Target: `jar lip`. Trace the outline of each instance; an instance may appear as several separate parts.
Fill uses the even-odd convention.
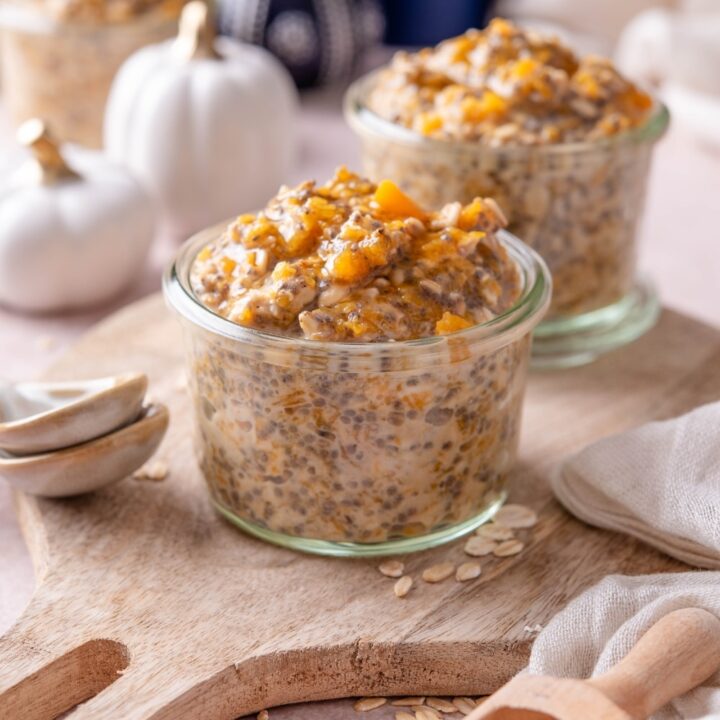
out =
[[[616,135],[585,141],[539,145],[512,144],[495,146],[467,140],[450,140],[426,137],[411,129],[383,118],[368,106],[366,100],[377,77],[387,64],[362,76],[353,82],[346,91],[343,102],[344,114],[349,125],[359,134],[368,134],[382,137],[410,147],[421,147],[439,152],[453,152],[516,155],[528,154],[558,156],[599,150],[626,144],[658,141],[665,133],[670,123],[670,111],[660,99],[653,97],[653,111],[644,124]]]
[[[552,289],[551,276],[546,264],[535,251],[509,232],[499,231],[498,238],[514,260],[523,280],[523,292],[514,305],[496,318],[450,334],[399,341],[369,342],[346,342],[320,341],[282,335],[237,324],[212,311],[197,298],[190,285],[190,272],[198,252],[224,229],[228,223],[223,223],[196,234],[184,243],[163,276],[163,290],[167,304],[176,312],[194,324],[210,332],[257,348],[288,352],[301,352],[304,357],[324,357],[341,354],[349,358],[362,357],[379,354],[393,356],[408,354],[412,356],[446,354],[449,342],[462,341],[469,346],[481,344],[489,350],[501,347],[529,333],[540,321],[549,307]]]

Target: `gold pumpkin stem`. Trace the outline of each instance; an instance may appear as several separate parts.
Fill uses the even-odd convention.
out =
[[[222,59],[213,46],[216,35],[215,31],[213,13],[209,4],[200,0],[193,0],[183,7],[179,25],[179,32],[174,45],[179,55],[187,61],[198,59]]]
[[[28,164],[32,180],[38,184],[49,185],[61,180],[77,179],[81,176],[68,166],[63,157],[58,143],[49,131],[45,123],[39,119],[31,119],[22,124],[18,130],[17,135],[18,142],[29,149],[33,156]]]

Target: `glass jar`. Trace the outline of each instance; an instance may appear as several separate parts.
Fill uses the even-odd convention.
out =
[[[203,306],[191,291],[189,276],[196,254],[222,231],[216,228],[200,233],[185,244],[164,279],[165,298],[184,328],[188,373],[194,405],[199,462],[215,506],[226,518],[253,535],[277,544],[304,551],[341,556],[372,556],[419,550],[457,538],[489,519],[504,501],[506,476],[515,461],[531,334],[548,307],[552,284],[546,267],[537,254],[507,232],[499,235],[520,270],[522,293],[516,305],[492,321],[451,334],[409,341],[374,343],[333,343],[279,336],[234,324]]]
[[[126,22],[94,23],[62,22],[15,2],[0,2],[0,62],[4,98],[12,120],[16,125],[35,117],[42,118],[64,142],[73,142],[93,148],[101,148],[104,111],[113,78],[121,65],[131,54],[142,47],[174,36],[177,31],[177,18],[163,11],[149,12]]]
[[[346,119],[361,139],[364,173],[374,180],[390,177],[420,204],[436,209],[451,201],[470,202],[475,196],[493,196],[508,217],[510,230],[537,251],[547,263],[553,276],[553,301],[547,317],[536,332],[532,359],[543,366],[580,364],[639,336],[655,323],[659,307],[652,287],[636,278],[636,230],[643,207],[652,147],[666,130],[670,118],[667,109],[658,102],[648,121],[637,129],[612,137],[583,143],[490,146],[477,143],[426,138],[402,126],[389,122],[368,108],[366,101],[375,83],[376,71],[353,83],[345,98]]]

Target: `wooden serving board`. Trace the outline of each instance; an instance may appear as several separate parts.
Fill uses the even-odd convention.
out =
[[[532,639],[525,626],[543,625],[576,594],[609,573],[645,573],[687,568],[627,537],[584,526],[567,515],[551,498],[543,477],[560,457],[599,437],[656,418],[672,416],[720,396],[720,332],[667,310],[656,328],[640,341],[583,369],[532,375],[526,406],[520,463],[513,481],[512,498],[537,508],[542,518],[523,554],[492,563],[480,579],[471,583],[419,584],[404,601],[393,597],[391,581],[377,573],[377,561],[325,559],[293,553],[246,537],[212,511],[193,460],[189,399],[178,385],[182,366],[181,332],[157,295],[122,311],[93,330],[51,371],[54,378],[86,377],[131,370],[147,371],[152,395],[168,404],[173,419],[159,456],[170,463],[170,476],[159,484],[129,480],[90,496],[57,502],[17,495],[17,509],[36,567],[38,588],[24,616],[0,642],[0,719],[48,719],[81,702],[72,719],[230,719],[266,707],[299,701],[371,694],[479,695],[491,692],[525,664]],[[407,557],[411,574],[440,559],[463,560],[462,543]]]

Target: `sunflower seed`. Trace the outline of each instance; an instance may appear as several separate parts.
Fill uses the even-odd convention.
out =
[[[509,504],[504,506],[498,511],[494,517],[494,521],[500,525],[510,528],[529,528],[536,524],[538,519],[535,511],[528,507],[517,504]]]
[[[398,698],[389,703],[394,706],[420,706],[424,704],[425,700],[425,696],[417,696],[413,697],[408,697]]]
[[[415,714],[416,720],[441,720],[441,715],[435,710],[429,707],[425,706],[419,707],[413,707]]]
[[[451,576],[455,570],[455,566],[449,562],[445,562],[437,564],[425,569],[422,574],[422,578],[425,582],[432,583],[440,582]]]
[[[404,598],[409,592],[413,584],[412,576],[405,575],[398,579],[394,586],[394,592],[397,598]]]
[[[479,577],[481,573],[481,565],[477,562],[465,562],[458,567],[455,576],[457,581],[462,582],[468,581]]]
[[[465,697],[458,697],[453,699],[453,704],[458,711],[463,714],[466,715],[473,711],[475,708],[475,702],[471,698]]]
[[[514,531],[509,527],[504,526],[494,523],[482,526],[475,532],[478,536],[496,541],[502,541],[509,540],[514,538]]]
[[[496,547],[496,543],[493,541],[482,537],[474,536],[467,541],[464,547],[464,552],[469,555],[475,557],[479,557],[488,555],[492,553]]]
[[[137,480],[142,480],[163,481],[167,476],[169,471],[167,463],[159,460],[144,466],[133,474],[133,478]]]
[[[456,712],[455,706],[449,701],[442,698],[434,697],[427,697],[427,705],[443,713],[452,713]]]
[[[387,702],[387,698],[377,697],[368,697],[366,698],[362,698],[356,701],[353,706],[356,712],[365,712],[373,710],[382,706]]]
[[[390,560],[380,564],[378,568],[381,574],[391,578],[399,578],[403,575],[404,569],[404,563],[396,560]]]
[[[506,557],[518,554],[523,550],[524,544],[518,540],[509,540],[498,545],[493,552],[496,557]]]

